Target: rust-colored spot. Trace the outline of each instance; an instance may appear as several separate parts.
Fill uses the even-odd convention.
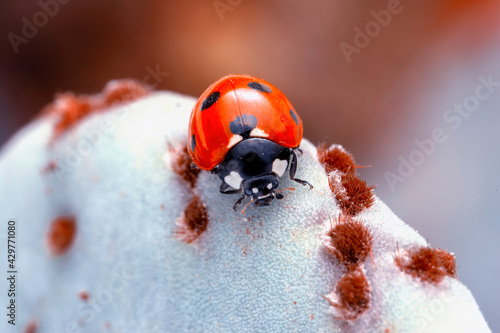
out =
[[[353,267],[358,265],[365,261],[372,248],[373,237],[368,229],[363,223],[348,216],[341,215],[337,220],[331,223],[331,227],[327,229],[322,238],[323,239],[323,243],[329,252],[333,254],[345,267]]]
[[[332,173],[329,177],[329,186],[335,196],[340,208],[344,214],[353,216],[359,213],[365,209],[369,208],[373,205],[375,200],[373,192],[374,186],[368,186],[366,182],[358,177],[356,174],[350,173],[345,174],[337,173]]]
[[[325,169],[326,173],[329,173],[336,170],[340,171],[344,173],[354,173],[356,166],[355,162],[351,154],[344,150],[341,146],[333,145],[330,148],[326,149],[326,143],[320,144],[317,149],[317,153],[318,159]]]
[[[90,297],[88,293],[89,292],[84,291],[80,291],[79,294],[79,298],[84,301],[88,301],[89,297]]]
[[[172,162],[172,170],[176,173],[189,183],[192,188],[194,188],[196,183],[197,178],[201,170],[196,168],[191,168],[192,160],[190,157],[186,145],[180,150],[172,152],[176,155]]]
[[[45,174],[46,174],[53,171],[57,169],[58,165],[56,161],[55,160],[51,160],[42,170],[42,173]]]
[[[38,326],[38,322],[35,320],[31,320],[26,326],[24,330],[24,333],[36,333]]]
[[[335,292],[324,298],[335,308],[336,317],[345,320],[354,320],[356,319],[369,308],[370,296],[370,287],[367,278],[361,269],[357,268],[345,274],[337,284],[335,288]]]
[[[194,195],[190,202],[184,211],[183,216],[179,218],[176,222],[177,226],[175,233],[178,238],[183,241],[187,243],[191,243],[197,239],[206,229],[209,221],[207,212],[205,207],[201,201],[198,196]]]
[[[76,232],[76,225],[75,218],[70,216],[63,216],[55,219],[51,222],[47,236],[47,243],[49,250],[52,255],[61,255],[65,253],[70,247],[74,239]]]
[[[440,283],[446,275],[448,276],[456,278],[456,267],[454,255],[442,249],[435,249],[427,247],[419,247],[417,248],[412,248],[406,251],[401,251],[395,258],[396,265],[404,272],[420,279],[425,282]]]
[[[53,143],[56,139],[70,128],[90,114],[104,109],[116,104],[133,101],[148,94],[149,90],[144,85],[137,81],[129,79],[111,81],[107,84],[101,93],[90,95],[77,95],[73,93],[61,93],[57,94],[54,101],[42,110],[42,115],[48,114],[51,115],[55,114],[58,118],[54,128],[51,143]]]

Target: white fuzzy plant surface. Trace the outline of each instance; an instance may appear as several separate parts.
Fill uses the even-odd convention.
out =
[[[219,194],[220,178],[208,172],[191,170],[185,151],[189,116],[196,99],[169,92],[145,92],[132,81],[113,81],[99,95],[89,96],[60,95],[47,111],[17,133],[0,151],[0,228],[3,276],[7,274],[7,250],[8,222],[15,223],[15,326],[7,322],[12,319],[4,314],[0,326],[2,332],[354,332],[404,333],[408,332],[491,332],[471,293],[459,280],[453,254],[433,248],[414,230],[395,215],[357,175],[349,154],[339,146],[318,149],[306,140],[302,141],[296,176],[314,185],[312,191],[288,179],[286,174],[280,180],[280,187],[296,189],[283,191],[285,198],[265,207],[248,206],[244,213],[231,209],[239,196]],[[10,282],[4,277],[0,283],[2,309],[8,314]]]

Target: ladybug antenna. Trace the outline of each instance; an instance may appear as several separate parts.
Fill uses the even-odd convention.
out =
[[[354,167],[355,169],[360,168],[368,168],[373,167],[371,165],[363,166],[359,165],[355,165]]]
[[[283,199],[285,196],[284,195],[279,192],[281,192],[285,190],[289,190],[293,191],[296,189],[294,188],[288,187],[290,188],[284,188],[274,192],[274,194],[277,200],[278,199]]]
[[[247,204],[243,207],[241,214],[244,215],[245,213],[246,208],[250,205],[256,200],[252,198],[252,200]]]
[[[285,190],[288,190],[295,191],[295,188],[290,187],[288,188],[283,188],[277,191],[274,192],[277,193],[281,192]]]

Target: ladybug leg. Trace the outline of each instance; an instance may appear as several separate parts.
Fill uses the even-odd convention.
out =
[[[219,189],[220,193],[225,194],[231,194],[240,193],[241,191],[241,189],[235,189],[228,185],[227,183],[223,182],[222,182]]]
[[[240,193],[243,191],[240,189],[235,189],[228,185],[227,183],[223,182],[222,182],[219,189],[220,193],[225,194],[233,194]],[[233,205],[233,208],[236,212],[238,206],[241,205],[242,201],[245,199],[246,195],[243,193],[239,200]]]
[[[299,183],[304,186],[309,186],[311,190],[314,187],[309,182],[294,177],[297,169],[297,155],[294,149],[290,149],[290,161],[289,159],[290,166],[289,175],[290,179],[294,181]]]
[[[241,193],[241,189],[239,190],[233,188],[224,182],[223,181],[220,185],[219,190],[220,193],[225,194],[230,194]],[[236,212],[238,210],[238,206],[242,203],[246,196],[245,197],[245,193],[243,193],[239,199],[234,204],[233,208]]]
[[[237,200],[233,206],[233,210],[236,211],[237,211],[238,206],[241,205],[242,202],[245,198],[245,194],[242,194],[242,195],[238,201]]]

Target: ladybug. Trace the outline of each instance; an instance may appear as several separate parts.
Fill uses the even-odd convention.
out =
[[[224,194],[232,194],[241,193],[241,198],[232,206],[235,211],[247,196],[257,206],[268,206],[274,198],[283,199],[282,190],[277,190],[280,178],[289,169],[289,178],[305,186],[314,187],[308,182],[294,177],[297,169],[297,151],[302,139],[303,127],[301,120],[284,94],[271,84],[261,79],[246,75],[230,75],[222,78],[213,84],[201,95],[191,114],[189,127],[188,152],[194,163],[193,166],[217,174],[222,181],[219,191]]]

